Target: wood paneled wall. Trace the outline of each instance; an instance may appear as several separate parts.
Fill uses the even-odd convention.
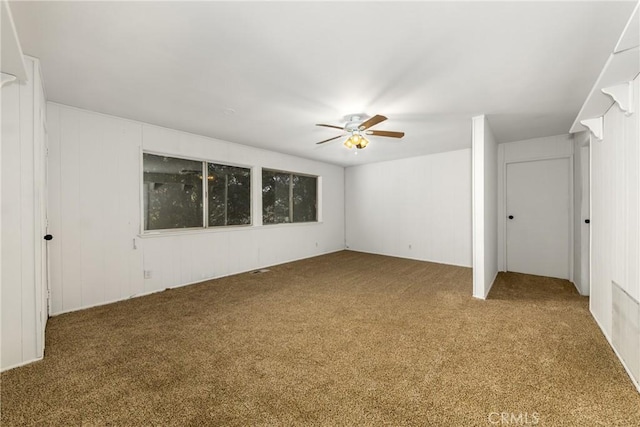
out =
[[[619,296],[624,295],[630,301],[619,301],[621,308],[638,306],[640,299],[640,122],[640,78],[636,77],[633,83],[635,110],[634,114],[626,115],[615,103],[604,116],[604,136],[602,142],[592,137],[591,144],[591,290],[590,309],[605,334],[627,366],[635,375],[636,384],[640,384],[640,321],[640,313],[615,312],[613,298],[615,286],[620,288]],[[618,341],[615,336],[617,332],[615,327],[624,329],[625,334],[632,339]],[[633,360],[625,360],[625,354],[632,354]],[[616,314],[624,317],[620,319],[613,319]]]
[[[344,245],[344,169],[340,167],[231,143],[65,106],[49,102],[50,164],[50,226],[55,238],[51,247],[52,312],[56,314],[125,299],[152,292],[343,249]],[[167,155],[249,166],[253,168],[252,208],[254,224],[246,227],[174,232],[149,235],[141,234],[141,154],[143,150]],[[321,177],[322,222],[305,224],[261,225],[261,167],[317,175]]]
[[[46,269],[43,265],[44,205],[42,197],[44,170],[45,131],[44,127],[45,101],[38,60],[25,58],[28,81],[23,83],[12,83],[2,88],[2,143],[1,147],[2,177],[2,256],[0,356],[0,369],[4,370],[36,360],[43,356],[44,344],[44,330],[47,318],[46,307]]]

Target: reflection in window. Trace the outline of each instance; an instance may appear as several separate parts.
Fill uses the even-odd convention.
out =
[[[263,215],[263,224],[272,224],[296,222],[308,222],[317,221],[317,177],[299,175],[278,171],[263,169],[262,173]]]
[[[293,222],[308,222],[317,221],[317,179],[316,177],[297,175],[292,175],[293,179]]]
[[[208,163],[208,226],[242,225],[251,224],[251,178],[250,169],[217,164]]]
[[[290,222],[289,209],[289,184],[290,174],[282,173],[263,169],[262,174],[263,196],[263,224],[283,223]]]
[[[143,157],[144,207],[144,230],[153,230],[198,227],[203,227],[203,209],[202,162],[161,156],[144,153]]]

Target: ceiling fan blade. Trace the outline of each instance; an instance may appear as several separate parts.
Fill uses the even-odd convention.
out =
[[[397,138],[401,138],[406,134],[403,132],[389,131],[377,130],[369,130],[365,132],[368,135]]]
[[[375,116],[369,119],[364,122],[359,126],[359,130],[364,130],[384,121],[387,120],[387,117],[380,115],[375,115]]]
[[[345,129],[342,127],[332,125],[324,124],[316,124],[316,126],[318,126],[332,128],[343,130]]]
[[[346,135],[347,134],[342,134],[344,135],[341,135],[324,140],[317,143],[315,144],[321,144],[337,139],[342,137]]]

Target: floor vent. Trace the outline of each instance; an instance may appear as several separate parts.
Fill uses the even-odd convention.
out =
[[[630,295],[615,282],[612,282],[613,323],[612,334],[612,343],[637,383],[640,383],[640,304]]]
[[[269,269],[260,269],[258,270],[252,271],[251,274],[259,274],[266,273],[270,271]]]

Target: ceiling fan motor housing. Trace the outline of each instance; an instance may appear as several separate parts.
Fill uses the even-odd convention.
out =
[[[351,132],[358,129],[363,122],[370,117],[364,113],[359,113],[357,114],[350,114],[343,117],[346,122],[344,127],[345,131]]]

